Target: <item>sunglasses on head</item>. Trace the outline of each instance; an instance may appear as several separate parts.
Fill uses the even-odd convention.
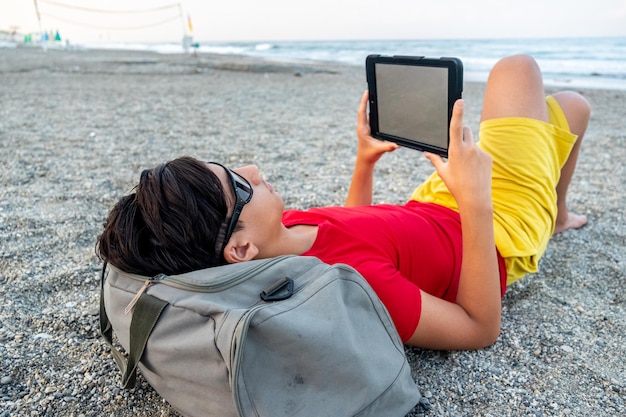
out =
[[[224,250],[234,231],[243,208],[248,203],[249,203],[253,195],[253,188],[247,179],[221,164],[214,162],[208,162],[211,164],[217,165],[223,168],[227,173],[236,199],[234,209],[227,228],[219,255],[222,256]]]

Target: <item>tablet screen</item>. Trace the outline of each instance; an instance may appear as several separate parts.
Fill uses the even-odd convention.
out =
[[[376,63],[375,73],[378,116],[378,130],[381,134],[393,136],[427,144],[439,148],[448,149],[448,67],[438,67]]]

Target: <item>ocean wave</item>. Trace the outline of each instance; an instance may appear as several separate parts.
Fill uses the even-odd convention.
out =
[[[274,45],[270,43],[259,43],[261,44],[257,44],[254,49],[257,51],[265,51],[270,50],[274,48]]]
[[[200,53],[210,53],[228,55],[246,55],[287,62],[304,61],[327,61],[359,66],[363,65],[368,54],[395,55],[418,55],[431,57],[450,56],[459,57],[463,62],[467,80],[473,79],[481,81],[486,80],[486,75],[499,58],[508,55],[523,53],[530,54],[536,58],[547,80],[583,87],[602,83],[626,90],[626,38],[584,38],[579,39],[494,39],[470,40],[466,39],[446,40],[370,40],[322,41],[205,42],[200,41],[196,51]],[[146,44],[136,43],[108,45],[117,49],[140,49],[166,53],[183,53],[182,44]]]

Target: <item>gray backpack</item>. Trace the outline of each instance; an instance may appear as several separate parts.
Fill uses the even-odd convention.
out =
[[[102,290],[100,312],[101,330],[123,375],[122,383],[125,388],[133,388],[137,366],[150,385],[179,412],[187,416],[257,416],[261,417],[300,416],[404,416],[420,401],[420,394],[412,378],[402,344],[386,309],[360,274],[346,265],[328,265],[313,257],[284,256],[211,268],[174,276],[159,275],[152,278],[125,273],[110,265],[103,268]],[[113,333],[129,357],[122,355],[112,342]]]

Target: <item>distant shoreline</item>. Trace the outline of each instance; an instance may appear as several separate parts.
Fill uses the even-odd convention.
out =
[[[150,52],[168,55],[189,54],[251,57],[277,62],[302,64],[313,63],[331,65],[363,66],[365,57],[368,53],[436,56],[459,56],[464,60],[465,80],[472,82],[486,82],[489,68],[502,54],[529,53],[537,59],[544,74],[544,82],[547,86],[572,89],[590,89],[626,90],[626,37],[598,37],[594,38],[551,38],[490,40],[486,39],[466,40],[435,40],[307,41],[272,41],[202,42],[184,52],[182,42],[87,42],[81,43],[47,42],[47,48],[51,50],[108,50]],[[42,46],[36,42],[30,45]]]

